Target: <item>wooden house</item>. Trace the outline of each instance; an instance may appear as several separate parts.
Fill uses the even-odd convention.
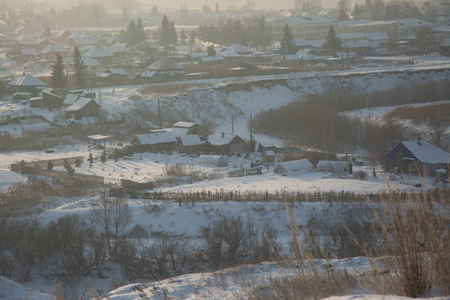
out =
[[[201,140],[199,135],[186,135],[179,137],[178,150],[179,152],[184,153],[195,153],[200,151],[204,142]]]
[[[134,147],[136,152],[152,152],[171,151],[175,150],[177,141],[175,137],[169,132],[156,132],[154,133],[142,134],[138,134],[132,139],[131,143]]]
[[[179,137],[183,135],[199,135],[202,141],[206,140],[209,134],[208,133],[204,128],[202,125],[196,123],[188,122],[181,122],[183,121],[173,124],[172,129],[172,133],[175,137]]]
[[[73,118],[77,120],[81,119],[83,117],[89,117],[98,116],[100,111],[100,105],[97,101],[96,99],[90,98],[81,97],[77,99],[75,103],[64,109],[65,113],[65,117],[69,119]]]
[[[248,148],[248,144],[241,137],[236,134],[232,133],[219,132],[215,132],[214,134],[208,137],[208,141],[213,148],[214,148],[214,152],[222,154],[235,153],[240,153],[245,152]]]
[[[394,147],[384,156],[385,164],[385,171],[394,170],[406,174],[413,174],[417,175],[430,176],[434,177],[437,169],[444,169],[450,162],[450,154],[447,152],[419,138],[417,141],[404,141],[399,143]]]
[[[27,92],[37,96],[41,90],[47,86],[48,85],[44,82],[29,74],[24,74],[24,75],[9,82],[8,85],[13,91],[18,92]]]

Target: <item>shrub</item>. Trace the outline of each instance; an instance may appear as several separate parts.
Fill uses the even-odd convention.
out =
[[[52,161],[50,160],[49,159],[47,166],[47,170],[52,170],[54,166]]]
[[[66,169],[69,174],[73,174],[75,171],[75,170],[71,165],[67,159],[65,159],[63,163],[63,167]]]
[[[367,176],[367,172],[363,170],[359,170],[354,173],[354,178],[361,180],[366,180]]]

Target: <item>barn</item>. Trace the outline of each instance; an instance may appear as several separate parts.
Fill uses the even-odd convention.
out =
[[[300,159],[302,160],[298,160],[280,163],[274,167],[274,172],[279,174],[286,175],[290,173],[301,173],[308,172],[312,171],[313,167],[313,165],[306,159]]]
[[[65,117],[68,118],[73,118],[78,120],[82,118],[83,117],[89,117],[98,116],[100,111],[100,105],[97,101],[96,99],[91,98],[91,99],[83,97],[80,97],[75,103],[65,109]]]
[[[179,152],[184,153],[194,153],[200,151],[201,147],[202,147],[203,143],[201,140],[199,135],[184,135],[179,137],[180,141],[179,145],[178,143],[178,148]]]

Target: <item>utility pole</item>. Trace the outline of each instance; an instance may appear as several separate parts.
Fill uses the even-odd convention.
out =
[[[102,104],[101,94],[101,91],[100,86],[98,88],[99,92],[99,96],[100,108]]]
[[[232,132],[234,135],[234,120],[233,113],[231,114],[232,128]]]
[[[250,143],[251,145],[253,141],[252,126],[252,113],[250,113],[250,125],[249,123],[250,127],[249,125],[250,129]]]
[[[158,108],[159,124],[159,129],[162,129],[161,120],[161,115],[160,104],[160,100],[158,97]]]

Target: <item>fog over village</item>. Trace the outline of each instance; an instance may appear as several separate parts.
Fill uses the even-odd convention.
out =
[[[100,0],[96,1],[40,0],[0,0],[0,299],[290,299],[367,300],[450,299],[450,1],[379,0],[187,1]]]

